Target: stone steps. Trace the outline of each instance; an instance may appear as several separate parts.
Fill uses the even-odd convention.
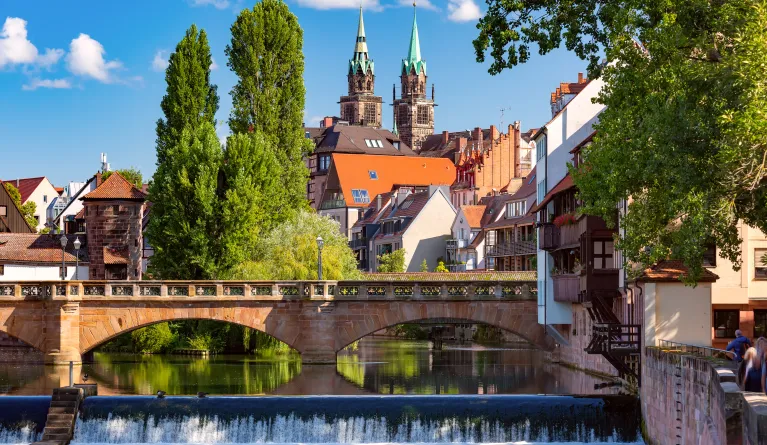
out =
[[[43,434],[42,440],[33,445],[67,445],[71,440],[74,433],[77,412],[84,395],[83,389],[79,388],[56,388],[53,392],[50,406]]]

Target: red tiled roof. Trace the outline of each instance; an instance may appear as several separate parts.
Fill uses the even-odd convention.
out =
[[[684,265],[682,261],[676,260],[665,260],[645,270],[641,276],[637,278],[637,281],[648,282],[674,282],[679,281],[682,276],[689,274],[689,269]],[[697,282],[715,282],[719,277],[708,269],[704,269],[702,274]]]
[[[485,205],[466,205],[461,207],[461,210],[470,228],[481,228],[481,223],[482,217],[485,211],[486,207]]]
[[[103,247],[103,254],[104,264],[110,265],[111,264],[129,264],[129,254],[127,246],[117,248],[111,247]]]
[[[35,190],[45,178],[44,175],[43,177],[29,178],[25,178],[0,181],[2,182],[6,182],[11,184],[19,190],[21,197],[21,203],[24,204]]]
[[[369,203],[354,203],[352,189],[358,189],[367,190],[368,195],[371,199],[379,194],[391,191],[394,185],[412,186],[451,185],[455,179],[455,167],[450,160],[443,158],[424,158],[412,156],[396,156],[353,154],[344,154],[334,153],[331,169],[337,175],[341,191],[348,207],[367,207]],[[369,171],[375,171],[377,179],[371,179]]]
[[[46,263],[61,264],[62,258],[62,252],[59,235],[8,233],[0,233],[0,263],[6,262],[21,263]],[[69,236],[64,255],[65,263],[75,263],[74,236]],[[80,239],[83,244],[80,249],[80,262],[87,262],[85,239]]]
[[[114,172],[109,177],[94,190],[83,197],[82,200],[130,200],[143,201],[146,195],[127,180],[121,176],[118,172]]]
[[[551,201],[554,197],[554,196],[575,186],[571,175],[568,173],[544,198],[543,200],[532,209],[529,211],[533,212],[537,212]]]
[[[75,219],[84,219],[85,215],[85,209],[84,207],[75,215]]]

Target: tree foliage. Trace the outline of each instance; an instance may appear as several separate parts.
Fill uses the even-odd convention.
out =
[[[157,137],[156,144],[158,166],[166,160],[167,151],[179,141],[186,126],[196,128],[206,121],[215,125],[215,114],[218,109],[219,99],[216,86],[210,83],[210,69],[212,58],[206,32],[192,25],[170,56],[165,78],[167,85],[166,93],[162,100],[161,105],[164,117],[157,121],[156,130]]]
[[[377,271],[383,273],[400,273],[405,272],[405,248],[394,251],[390,253],[387,253],[377,256],[378,266]]]
[[[232,38],[226,49],[228,65],[239,78],[231,93],[233,104],[228,125],[234,134],[261,133],[267,142],[264,148],[272,151],[276,157],[277,164],[270,172],[272,176],[281,178],[281,187],[269,200],[270,208],[267,213],[273,215],[273,224],[277,224],[288,218],[291,212],[306,206],[305,193],[307,171],[302,158],[311,148],[311,142],[304,137],[303,118],[305,99],[305,89],[303,80],[304,58],[302,50],[303,34],[297,19],[282,0],[263,0],[251,8],[242,11],[231,28]]]
[[[593,143],[582,150],[583,164],[573,174],[584,204],[583,211],[614,221],[617,203],[627,201],[627,215],[620,220],[624,232],[619,245],[628,260],[645,265],[670,257],[680,258],[692,269],[687,281],[693,281],[701,274],[705,242],[715,241],[720,255],[740,266],[740,220],[767,233],[767,77],[767,1],[749,0],[734,2],[712,2],[705,0],[588,0],[576,2],[494,0],[479,25],[480,35],[474,42],[478,60],[483,61],[485,49],[492,48],[492,74],[526,61],[530,53],[529,44],[537,44],[542,55],[564,42],[565,46],[590,61],[590,77],[601,75],[604,86],[597,100],[605,105]],[[608,63],[604,65],[598,63],[602,50]]]
[[[12,200],[20,211],[28,225],[34,229],[38,227],[38,222],[34,215],[36,211],[36,204],[33,200],[21,205],[21,195],[18,189],[10,182],[4,182],[3,184],[8,192]]]
[[[437,266],[435,267],[434,272],[443,273],[449,272],[449,270],[445,265],[444,261],[439,261]]]
[[[323,279],[334,280],[352,280],[361,278],[353,251],[348,247],[348,239],[340,233],[338,224],[329,218],[320,216],[310,211],[303,210],[259,239],[256,247],[258,251],[257,260],[243,263],[227,278],[238,279],[295,280],[316,280],[318,276],[318,248],[316,240],[319,235],[324,239],[324,246],[322,251],[323,269]]]
[[[176,339],[175,335],[172,333],[168,323],[164,322],[155,324],[132,331],[130,335],[135,352],[148,353],[155,353],[164,352],[171,348]]]
[[[143,175],[138,169],[134,167],[129,168],[116,170],[120,175],[140,190],[142,189],[143,185]],[[113,171],[107,171],[102,173],[101,181],[105,181],[112,175]]]
[[[420,272],[429,272],[429,269],[428,264],[426,259],[424,258],[421,263],[420,266]]]

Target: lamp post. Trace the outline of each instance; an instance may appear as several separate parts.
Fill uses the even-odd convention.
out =
[[[60,238],[60,242],[62,250],[62,261],[61,278],[62,280],[66,280],[66,276],[65,255],[65,249],[67,245],[68,241],[68,240],[63,232],[62,233]]]
[[[76,239],[73,244],[74,244],[75,253],[76,259],[75,280],[78,280],[79,258],[79,250],[81,246],[81,243],[78,236]]]
[[[324,241],[321,236],[318,236],[316,240],[318,248],[318,280],[322,280],[322,250],[324,245]]]

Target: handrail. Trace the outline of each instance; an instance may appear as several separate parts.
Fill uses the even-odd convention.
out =
[[[712,347],[686,344],[667,340],[659,339],[658,342],[658,347],[662,350],[677,350],[681,352],[691,353],[705,357],[722,358],[734,359],[735,355],[732,351],[728,351]]]

